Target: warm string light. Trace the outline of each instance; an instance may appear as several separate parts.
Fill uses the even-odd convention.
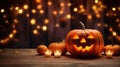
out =
[[[109,31],[110,31],[113,37],[115,37],[119,42],[120,40],[120,36],[116,33],[118,32],[114,31],[112,27],[109,27]]]
[[[26,10],[30,7],[26,4],[24,4],[23,8]]]
[[[34,9],[33,8],[31,12],[34,14],[36,13],[36,10]]]
[[[1,9],[1,13],[4,13],[6,11],[3,9]]]
[[[36,19],[33,19],[33,17],[30,21],[31,25],[35,25],[36,23]]]
[[[111,9],[109,9],[106,13],[106,17],[109,17],[107,18],[111,17],[115,18],[115,21],[113,22],[115,22],[119,25],[116,27],[120,28],[120,21],[119,16],[118,16],[120,11],[119,10],[119,6],[117,7],[113,7],[115,6],[111,7]],[[109,29],[110,32],[112,37],[116,38],[116,40],[120,41],[120,35],[118,35],[117,31],[113,30],[113,28],[108,25]]]
[[[16,27],[16,23],[19,21],[16,19],[14,19],[12,24],[11,27],[12,25],[12,30],[8,35],[8,36],[2,39],[0,39],[0,43],[2,44],[6,44],[12,39],[13,39],[17,32]],[[9,20],[6,18],[9,16],[6,14],[5,15],[4,13],[3,18],[7,19],[4,21],[6,22],[4,23],[9,24]],[[21,14],[22,13],[21,9],[18,8],[20,7],[15,7],[15,10],[18,10],[18,13]],[[0,12],[3,13],[7,10],[4,9],[1,9]],[[13,7],[10,7],[10,10],[13,10]]]
[[[9,42],[10,40],[14,38],[14,37],[17,32],[16,28],[15,30],[14,28],[11,33],[10,33],[8,37],[5,38],[0,40],[0,41],[1,44],[5,44]]]

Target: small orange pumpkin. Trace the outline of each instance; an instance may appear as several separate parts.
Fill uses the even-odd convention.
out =
[[[49,50],[48,49],[47,46],[43,45],[39,45],[37,48],[37,51],[39,55],[44,55],[45,51]]]
[[[74,56],[81,57],[87,57],[98,56],[100,52],[101,53],[103,51],[104,47],[104,42],[103,38],[101,34],[98,30],[88,29],[76,29],[71,31],[67,34],[65,42],[66,44],[67,49],[70,54]],[[82,22],[81,24],[83,25]]]
[[[113,51],[113,46],[111,45],[107,45],[104,47],[104,51],[109,51],[107,50]]]
[[[55,42],[57,43],[54,42],[49,44],[48,49],[52,51],[52,53],[53,53],[58,50],[62,52],[62,54],[65,54],[66,52],[66,47],[64,42],[58,42],[60,43]]]
[[[120,46],[116,44],[114,45],[113,46],[114,51],[113,55],[117,55],[115,56],[120,55]]]

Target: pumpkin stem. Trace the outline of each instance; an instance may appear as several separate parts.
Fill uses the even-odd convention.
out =
[[[86,29],[84,24],[80,21],[80,23],[82,27],[82,29]]]

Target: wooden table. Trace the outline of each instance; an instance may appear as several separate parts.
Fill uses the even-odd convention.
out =
[[[113,56],[113,58],[111,59],[106,59],[106,56],[104,56],[94,59],[78,59],[72,58],[68,55],[63,56],[60,58],[54,58],[54,56],[53,56],[49,58],[47,58],[43,55],[41,56],[37,55],[36,49],[0,49],[0,67],[120,67],[120,56]]]

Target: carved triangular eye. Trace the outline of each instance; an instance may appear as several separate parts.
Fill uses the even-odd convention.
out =
[[[86,41],[84,37],[80,40],[80,43],[86,43]]]
[[[79,39],[79,36],[76,34],[74,34],[72,38],[73,39]]]
[[[94,38],[93,34],[90,34],[88,37],[88,38],[93,39]]]

